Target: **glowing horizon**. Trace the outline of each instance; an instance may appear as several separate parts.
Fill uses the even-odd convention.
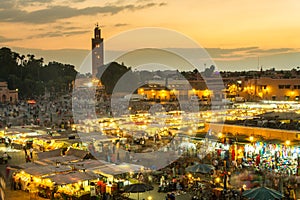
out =
[[[33,0],[27,1],[13,0],[2,3],[0,10],[0,40],[2,45],[11,48],[35,49],[47,51],[64,49],[79,50],[91,50],[90,40],[93,36],[93,28],[98,21],[102,29],[102,37],[108,39],[125,31],[146,27],[158,27],[176,31],[190,38],[210,52],[216,61],[228,62],[244,59],[271,56],[282,55],[286,54],[290,57],[283,62],[292,61],[289,66],[296,65],[298,61],[294,57],[291,60],[292,53],[300,53],[300,26],[298,26],[300,15],[299,11],[300,4],[297,0],[277,1],[240,1],[236,0],[224,1],[219,0],[205,1],[190,0],[184,3],[178,0],[167,1],[161,0],[146,0],[142,1],[132,0],[99,1],[93,0],[78,1],[74,0],[68,0],[67,3],[56,0]],[[187,48],[176,43],[176,39],[168,38],[164,43],[166,48]],[[127,46],[134,45],[134,39],[126,44],[116,45],[114,50],[123,51]],[[272,62],[266,61],[271,66]],[[41,55],[45,57],[50,55]]]

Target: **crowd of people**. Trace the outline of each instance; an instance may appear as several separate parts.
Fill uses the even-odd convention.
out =
[[[46,100],[41,98],[33,102],[32,101],[22,100],[19,101],[15,104],[0,104],[0,127],[4,128],[5,126],[9,127],[13,124],[14,125],[32,125],[30,124],[45,126],[50,127],[53,125],[58,126],[64,118],[67,115],[71,116],[72,107],[70,98],[66,100],[62,98],[59,98],[55,100]]]
[[[240,199],[244,186],[233,182],[234,177],[239,175],[246,176],[245,174],[251,172],[253,175],[261,178],[261,180],[250,186],[260,186],[264,185],[275,189],[282,192],[288,199],[296,199],[296,190],[299,186],[299,181],[296,177],[274,169],[266,169],[261,161],[262,158],[258,154],[251,156],[251,161],[244,159],[237,162],[237,159],[230,159],[230,155],[227,151],[222,159],[219,154],[213,155],[209,155],[201,160],[197,157],[197,150],[192,151],[187,151],[184,160],[178,160],[163,170],[163,174],[159,179],[159,192],[166,192],[166,199],[175,200],[176,192],[180,191],[191,192],[191,188],[195,186],[186,173],[185,169],[196,162],[204,162],[214,166],[215,169],[213,174],[206,174],[203,179],[208,181],[205,185],[205,189],[201,190],[198,196],[206,196],[203,191],[207,190],[211,194],[217,196],[213,191],[213,188],[222,187],[224,192],[220,195],[226,196],[236,197],[238,193],[230,191],[236,190],[240,191],[238,195]],[[51,127],[55,126],[65,129],[69,129],[74,122],[74,120],[71,116],[65,117],[72,111],[72,107],[69,101],[60,100],[52,101],[44,101],[40,100],[33,104],[30,104],[25,101],[19,103],[15,105],[9,105],[2,107],[3,118],[1,126],[10,126],[13,120],[16,124],[20,123],[20,125],[33,124]],[[111,162],[117,160],[129,161],[134,159],[128,154],[120,156],[116,150],[114,145],[101,147],[101,152],[107,152],[104,160]],[[152,105],[140,102],[131,105],[132,112],[139,110],[151,110]],[[31,162],[33,158],[34,148],[25,146],[23,148],[26,162]],[[164,111],[175,110],[179,108],[178,104],[172,103],[164,106]],[[25,188],[17,180],[13,180],[13,188],[18,189]],[[2,156],[3,163],[7,165],[10,157],[5,151]],[[147,143],[146,139],[142,139],[138,142],[141,146]],[[91,152],[95,152],[95,146],[88,147]],[[111,108],[107,107],[106,112],[111,114]],[[154,136],[154,142],[162,140]],[[220,182],[215,180],[219,177],[223,178]],[[200,184],[196,187],[202,188],[204,184]],[[10,145],[10,141],[5,141],[6,145]],[[245,179],[245,181],[253,182],[253,177],[252,180]],[[125,146],[125,151],[130,149]],[[120,106],[119,104],[114,106]],[[237,185],[239,186],[233,189]]]

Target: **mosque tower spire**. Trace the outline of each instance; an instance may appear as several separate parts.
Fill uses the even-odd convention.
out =
[[[104,65],[104,61],[103,44],[103,38],[101,38],[101,30],[98,24],[98,22],[95,26],[94,31],[94,38],[92,38],[92,77],[95,78],[97,74],[98,70],[98,68]]]

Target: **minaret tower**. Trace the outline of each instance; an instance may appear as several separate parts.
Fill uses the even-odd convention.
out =
[[[96,77],[98,70],[99,67],[104,65],[104,61],[103,44],[103,38],[101,38],[101,30],[99,27],[97,22],[95,29],[94,30],[94,38],[92,38],[92,77],[95,78],[97,78]]]

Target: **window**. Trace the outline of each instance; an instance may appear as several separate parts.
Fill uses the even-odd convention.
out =
[[[267,85],[261,85],[260,88],[263,89],[267,89]]]
[[[290,89],[291,87],[291,85],[278,85],[278,88],[281,89]],[[264,89],[265,89],[265,88],[264,87]]]
[[[290,96],[284,96],[284,100],[288,101],[290,98]]]

